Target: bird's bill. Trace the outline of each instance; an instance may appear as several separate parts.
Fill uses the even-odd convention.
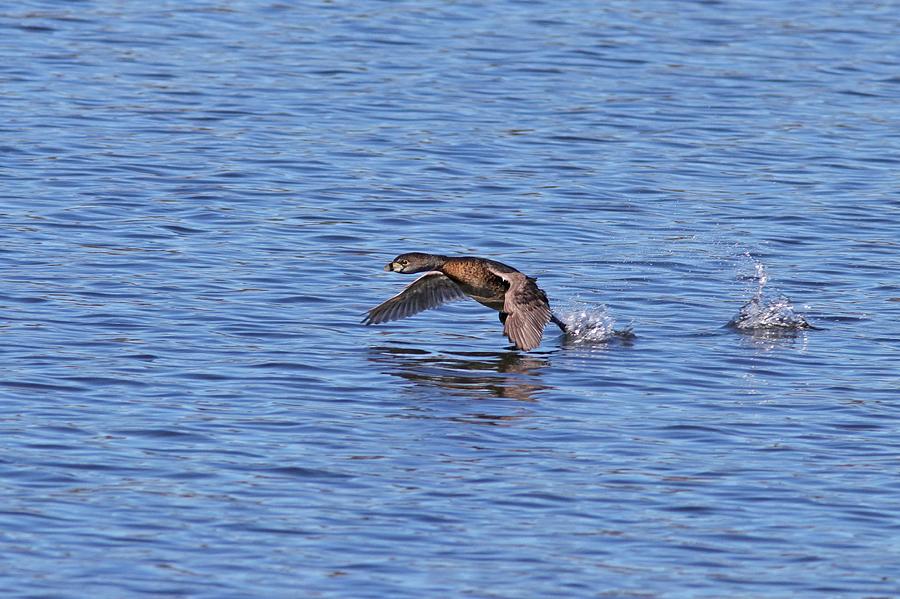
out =
[[[400,270],[400,265],[395,262],[392,261],[385,265],[384,270],[388,272],[395,271],[395,272]]]

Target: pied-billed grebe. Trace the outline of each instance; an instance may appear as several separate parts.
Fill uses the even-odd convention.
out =
[[[426,272],[401,292],[368,312],[363,321],[366,325],[378,324],[408,317],[422,311],[436,307],[444,303],[469,297],[490,308],[498,311],[506,336],[519,349],[527,351],[540,345],[544,327],[552,320],[564,333],[567,327],[551,312],[546,294],[537,286],[536,280],[505,264],[493,260],[477,257],[451,257],[414,252],[399,255],[385,266],[384,270],[408,274]]]

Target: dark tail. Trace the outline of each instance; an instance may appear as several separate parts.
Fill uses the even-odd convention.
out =
[[[567,327],[565,323],[564,323],[558,318],[555,315],[551,314],[551,321],[559,327],[563,333],[567,333]]]

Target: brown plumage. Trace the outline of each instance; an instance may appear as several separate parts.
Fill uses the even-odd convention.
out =
[[[551,321],[565,331],[565,325],[551,312],[546,294],[537,286],[536,280],[505,264],[493,260],[476,257],[451,257],[414,252],[400,255],[385,266],[384,270],[409,274],[426,272],[399,293],[368,312],[362,323],[367,325],[378,324],[408,317],[425,310],[468,297],[499,312],[505,335],[519,349],[527,351],[540,345],[544,327]]]

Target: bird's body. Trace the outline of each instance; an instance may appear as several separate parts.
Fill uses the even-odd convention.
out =
[[[539,346],[545,325],[551,320],[565,332],[565,325],[552,314],[546,294],[538,287],[534,278],[526,276],[515,268],[494,260],[472,256],[452,257],[420,253],[407,253],[399,256],[385,266],[385,270],[404,273],[426,273],[405,288],[402,292],[369,311],[363,322],[368,325],[401,319],[448,302],[468,297],[500,313],[500,319],[504,326],[504,333],[517,348],[527,351]]]

